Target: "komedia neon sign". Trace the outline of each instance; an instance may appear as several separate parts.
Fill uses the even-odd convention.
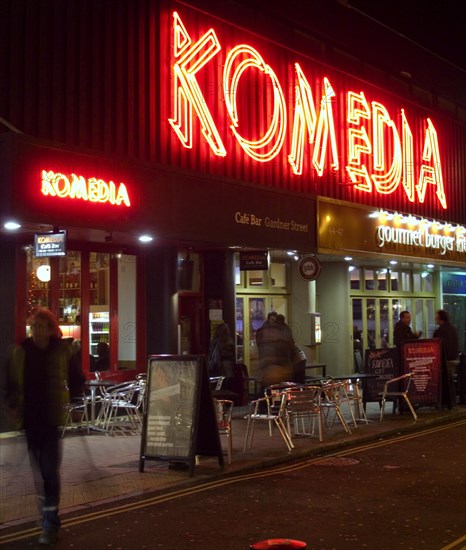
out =
[[[294,114],[291,128],[287,129],[287,106],[284,92],[276,73],[256,49],[247,44],[240,44],[226,52],[223,73],[223,96],[226,112],[230,121],[230,130],[245,154],[258,162],[269,162],[282,152],[287,132],[291,132],[291,149],[287,155],[290,170],[297,175],[302,175],[306,146],[312,146],[312,169],[322,178],[327,162],[332,170],[339,170],[340,166],[333,99],[338,93],[328,78],[324,76],[321,94],[317,102],[311,86],[299,63],[294,63]],[[437,132],[431,120],[426,118],[423,153],[420,157],[417,178],[414,169],[414,140],[404,109],[400,111],[401,126],[399,130],[384,105],[375,101],[369,103],[363,92],[346,91],[346,126],[347,156],[344,168],[355,188],[364,192],[389,195],[401,186],[409,201],[424,203],[428,185],[434,186],[437,199],[443,208],[447,209]],[[210,29],[196,41],[191,38],[178,13],[173,12],[173,42],[174,60],[173,67],[172,115],[169,122],[183,146],[193,148],[193,116],[198,118],[203,138],[215,155],[225,157],[228,153],[197,79],[197,74],[218,55],[222,48],[214,29]],[[240,134],[237,103],[239,82],[246,70],[253,70],[270,81],[273,92],[269,126],[264,135],[253,141]]]
[[[107,182],[101,179],[95,178],[91,178],[87,179],[81,176],[75,174],[67,175],[45,170],[41,170],[42,182],[41,191],[43,195],[53,197],[77,199],[94,203],[106,203],[117,206],[124,205],[128,207],[131,205],[127,189],[124,183],[116,184],[112,181]]]

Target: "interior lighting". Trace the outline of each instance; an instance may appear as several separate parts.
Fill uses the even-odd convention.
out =
[[[429,264],[428,263],[427,268],[432,269],[436,266],[433,264]]]
[[[350,256],[345,256],[344,259],[346,261],[351,261],[353,258]]]
[[[6,230],[13,231],[18,229],[22,227],[21,226],[20,224],[16,222],[11,220],[4,223],[4,227]]]
[[[149,235],[145,234],[146,235],[142,235],[139,237],[139,241],[143,243],[148,243],[152,241],[153,241],[153,237]]]
[[[45,282],[49,282],[51,279],[51,269],[49,265],[41,265],[37,268],[36,275],[37,277],[40,281]]]
[[[398,262],[395,260],[391,260],[389,263],[392,265],[396,265]]]
[[[349,266],[348,267],[348,271],[351,272],[356,269],[356,267],[351,265]]]
[[[429,274],[428,272],[422,272],[421,275],[422,278],[426,278]]]
[[[287,251],[287,255],[289,256],[293,256],[296,255],[297,250],[296,252],[295,250],[293,251],[289,250],[291,251]]]

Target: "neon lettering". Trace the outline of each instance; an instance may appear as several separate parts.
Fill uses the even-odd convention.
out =
[[[231,129],[243,150],[252,158],[260,162],[266,162],[276,157],[282,148],[286,132],[286,102],[279,82],[274,72],[255,49],[246,45],[240,45],[230,50],[225,63],[223,80],[226,108],[232,122]],[[236,102],[237,87],[242,74],[247,68],[256,68],[271,79],[273,87],[273,113],[271,123],[265,135],[257,141],[244,139],[237,130],[238,124],[238,118]],[[265,149],[271,144],[270,150]]]
[[[336,95],[328,79],[324,77],[324,93],[322,98],[319,119],[317,119],[316,110],[311,87],[308,82],[299,64],[295,64],[297,83],[295,87],[295,112],[292,136],[291,152],[288,159],[294,173],[298,175],[302,174],[304,153],[305,131],[307,130],[309,143],[313,144],[315,140],[312,162],[319,176],[323,176],[324,164],[327,148],[327,142],[330,141],[333,161],[331,165],[334,170],[338,170],[339,166],[337,146],[333,115],[332,100]]]
[[[185,148],[192,148],[193,124],[193,108],[200,121],[203,134],[214,153],[219,156],[226,156],[226,151],[196,78],[196,73],[206,65],[220,50],[221,46],[213,29],[204,34],[193,46],[191,40],[178,14],[174,12],[173,16],[174,24],[174,55],[177,60],[173,66],[174,84],[174,117],[168,120]]]
[[[419,202],[423,203],[425,199],[427,184],[431,184],[436,186],[436,194],[442,206],[446,209],[447,205],[443,182],[437,133],[430,119],[428,118],[422,160],[426,162],[431,162],[433,165],[422,164],[420,172],[419,181],[416,187],[418,194]]]
[[[74,173],[69,176],[51,171],[42,170],[42,184],[41,191],[43,195],[52,197],[78,199],[96,203],[108,203],[118,206],[124,203],[128,208],[131,204],[125,184],[121,183],[117,185],[112,181],[106,182],[102,179],[90,178],[87,180],[82,176],[78,176]]]
[[[312,146],[309,169],[322,178],[327,165],[330,170],[340,170],[341,164],[356,191],[389,195],[400,189],[410,202],[424,203],[429,183],[435,187],[435,197],[443,208],[447,208],[437,132],[431,120],[427,119],[422,157],[416,167],[413,135],[404,110],[395,116],[391,115],[383,104],[376,101],[368,102],[363,91],[346,90],[346,127],[338,134],[335,127],[335,117],[333,100],[338,94],[327,77],[323,78],[320,107],[316,109],[315,94],[300,64],[294,63],[294,112],[290,140],[286,140],[288,107],[283,88],[275,72],[258,50],[247,44],[240,44],[225,51],[222,80],[223,102],[215,107],[218,113],[223,107],[228,118],[229,129],[246,155],[258,162],[266,163],[277,157],[285,148],[285,143],[289,143],[289,151],[284,152],[292,173],[299,176],[303,174],[306,142]],[[213,27],[204,33],[197,41],[193,41],[177,12],[173,12],[173,59],[172,72],[173,80],[172,117],[168,120],[183,147],[192,149],[194,140],[193,117],[197,115],[203,137],[214,155],[225,157],[228,153],[210,109],[196,77],[223,50]],[[239,83],[248,69],[271,83],[270,105],[264,105],[269,122],[266,131],[257,140],[243,137],[250,129],[245,121],[239,121],[238,103]],[[345,163],[339,161],[339,146],[337,135],[347,142]],[[92,189],[92,196],[98,197],[100,193]],[[394,120],[401,120],[398,127]]]

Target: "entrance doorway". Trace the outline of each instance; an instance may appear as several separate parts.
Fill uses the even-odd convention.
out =
[[[288,301],[286,296],[273,295],[237,296],[236,301],[236,331],[237,353],[237,361],[248,365],[250,376],[257,376],[258,362],[259,357],[256,342],[256,331],[262,326],[266,319],[269,312],[274,311],[287,317],[288,309]]]

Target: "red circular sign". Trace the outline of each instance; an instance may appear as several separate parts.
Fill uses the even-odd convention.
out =
[[[299,272],[302,278],[309,281],[315,280],[319,276],[321,269],[321,265],[318,259],[314,256],[307,256],[302,258],[299,264]]]

